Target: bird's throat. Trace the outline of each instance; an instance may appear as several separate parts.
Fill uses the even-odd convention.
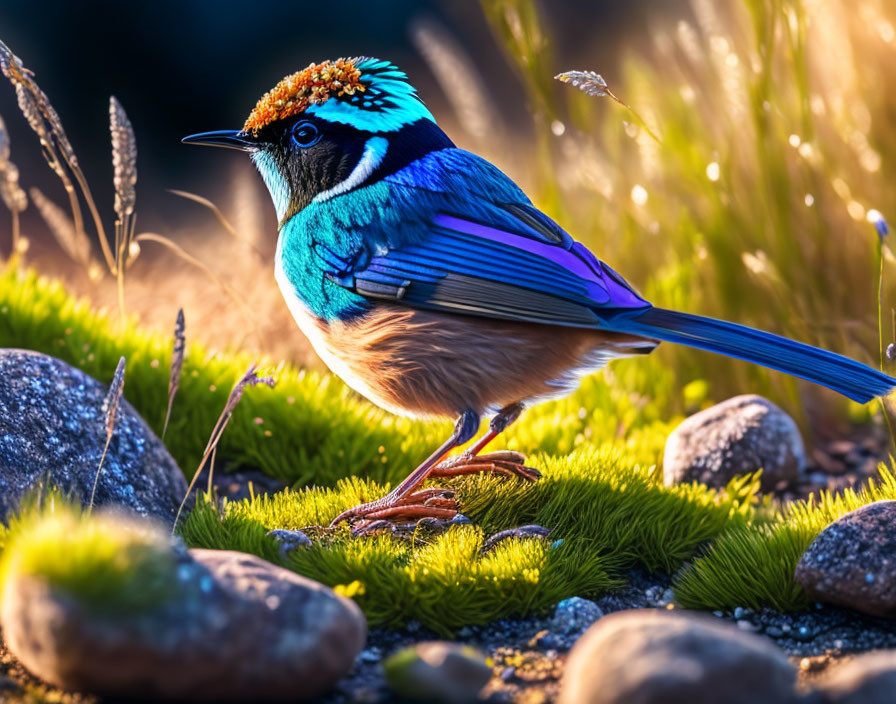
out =
[[[282,225],[289,208],[290,200],[290,188],[273,156],[265,151],[259,150],[252,153],[252,158],[272,198],[279,223]]]

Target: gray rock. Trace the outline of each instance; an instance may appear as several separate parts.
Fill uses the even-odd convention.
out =
[[[365,642],[366,622],[357,606],[324,586],[253,556],[229,551],[193,550],[181,554],[177,584],[172,584],[172,600],[146,612],[111,616],[96,613],[71,595],[34,576],[12,576],[6,581],[0,612],[4,637],[11,651],[33,673],[55,686],[109,697],[177,701],[289,701],[311,698],[324,692],[348,671]]]
[[[492,678],[492,670],[482,653],[472,646],[446,642],[437,641],[420,643],[402,650],[389,657],[384,666],[387,681],[396,693],[409,700],[436,704],[464,704],[477,701],[479,692]]]
[[[740,631],[734,626],[702,615],[654,610],[631,610],[608,615],[600,620],[579,640],[570,653],[561,684],[559,704],[712,704],[723,701],[727,704],[784,704],[794,701],[795,672],[784,653],[763,637]]]
[[[896,519],[896,501],[879,501],[862,507],[841,517],[825,528],[815,539],[800,559],[795,572],[795,579],[811,599],[843,605],[868,614],[892,618],[896,616],[896,535],[893,529]]]
[[[879,651],[860,655],[849,661],[833,667],[817,684],[817,688],[823,695],[827,704],[891,704],[896,698],[896,651]]]
[[[681,423],[668,437],[665,447],[663,464],[664,480],[667,486],[697,480],[709,486],[719,488],[723,487],[735,476],[763,469],[761,484],[763,490],[770,490],[782,482],[789,483],[796,479],[806,466],[805,449],[794,420],[776,405],[758,395],[741,395],[694,414]]]
[[[286,560],[291,553],[298,549],[312,546],[312,543],[305,533],[299,530],[295,530],[276,529],[267,532],[267,536],[273,538],[278,546],[278,552],[281,559]]]
[[[605,614],[598,604],[592,601],[578,597],[572,597],[562,601],[556,606],[551,625],[551,630],[567,635],[584,631]]]
[[[4,520],[23,495],[42,481],[47,481],[84,502],[88,502],[105,441],[104,413],[101,406],[109,388],[62,361],[34,352],[6,349],[0,351],[0,520]],[[164,446],[130,404],[122,398],[113,435],[100,475],[96,493],[96,505],[120,505],[138,513],[171,522],[188,487],[182,473]]]

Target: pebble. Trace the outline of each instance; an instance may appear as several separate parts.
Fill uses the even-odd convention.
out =
[[[312,546],[312,543],[305,533],[299,530],[287,530],[277,529],[268,531],[267,536],[275,540],[278,545],[278,552],[281,559],[285,561],[293,551],[298,549]]]
[[[847,662],[833,666],[817,684],[817,688],[822,694],[828,704],[892,704],[896,690],[896,651],[880,651],[861,655]]]
[[[800,559],[795,572],[795,580],[811,599],[843,605],[865,613],[886,617],[896,617],[896,591],[891,587],[896,581],[896,533],[891,529],[896,521],[896,501],[879,501],[864,506],[841,517],[824,529],[813,541]]]
[[[433,641],[420,643],[401,650],[388,658],[384,664],[386,679],[393,691],[402,697],[412,701],[439,704],[466,704],[476,701],[479,693],[492,678],[492,669],[482,652],[473,647],[449,642]]]
[[[733,477],[763,469],[761,483],[763,490],[769,491],[782,483],[786,484],[795,481],[806,466],[806,454],[799,431],[794,420],[775,404],[757,395],[740,395],[692,415],[680,424],[668,437],[664,452],[663,469],[664,481],[667,486],[696,480],[712,487],[724,488]]]
[[[560,602],[555,609],[553,618],[551,622],[551,629],[565,635],[583,632],[604,615],[603,611],[595,602],[578,597],[573,597]]]
[[[785,655],[766,638],[742,631],[726,623],[695,614],[644,609],[619,612],[602,618],[581,638],[570,653],[561,685],[559,704],[631,704],[714,704],[721,701],[730,704],[789,704],[793,701],[796,673]]]
[[[357,606],[324,586],[254,556],[230,551],[192,550],[177,556],[191,576],[171,585],[172,599],[154,608],[102,617],[70,594],[37,577],[12,574],[6,580],[0,606],[0,621],[9,650],[36,676],[63,689],[82,691],[110,698],[179,701],[293,701],[322,694],[348,672],[365,639],[366,622]],[[209,592],[199,586],[203,575],[213,579]]]

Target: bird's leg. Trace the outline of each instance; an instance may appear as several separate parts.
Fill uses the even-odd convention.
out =
[[[467,442],[474,436],[479,425],[479,415],[472,411],[466,411],[458,419],[451,437],[405,479],[383,498],[348,509],[335,518],[331,525],[352,519],[376,520],[385,519],[418,519],[426,517],[449,519],[456,515],[456,504],[454,500],[454,492],[449,490],[426,490],[414,493],[416,488],[427,478],[437,464],[453,449]]]
[[[430,477],[453,477],[481,473],[499,474],[534,481],[540,478],[541,474],[536,469],[525,466],[525,456],[520,453],[512,451],[502,451],[485,454],[480,454],[485,447],[509,426],[518,419],[524,409],[523,403],[514,403],[504,408],[491,420],[489,429],[480,439],[464,452],[441,462],[430,473]]]

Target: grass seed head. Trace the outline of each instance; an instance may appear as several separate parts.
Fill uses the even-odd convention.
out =
[[[0,198],[12,213],[20,213],[27,208],[28,200],[26,195],[19,183],[19,170],[10,160],[10,138],[4,122],[0,117]]]
[[[135,189],[137,178],[137,169],[136,165],[137,155],[136,138],[131,124],[123,108],[113,95],[110,99],[109,111],[110,115],[110,127],[114,173],[115,198],[114,209],[120,220],[134,213],[136,199]]]
[[[598,97],[612,96],[605,79],[599,74],[593,71],[569,71],[561,73],[554,77],[561,82],[570,84],[585,93],[591,96]]]
[[[119,360],[113,379],[108,392],[103,402],[104,421],[107,437],[111,437],[113,433],[118,410],[123,391],[125,370],[125,357],[121,356]]]
[[[31,188],[30,193],[32,201],[62,250],[74,261],[87,267],[91,260],[91,248],[89,240],[84,232],[79,232],[66,212],[49,199],[37,188]]]

